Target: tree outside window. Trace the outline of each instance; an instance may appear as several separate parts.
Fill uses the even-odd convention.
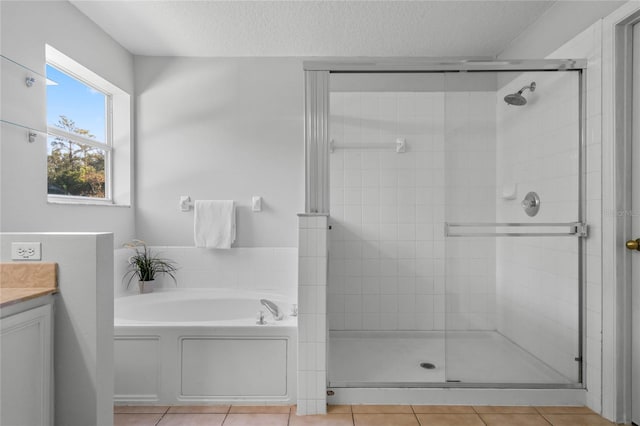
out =
[[[59,136],[53,137],[49,136],[49,151],[47,168],[48,174],[48,194],[81,196],[99,198],[105,198],[105,152],[95,147],[75,142],[70,139]],[[78,128],[73,120],[65,116],[60,116],[56,126],[68,132],[88,138],[96,138],[88,129]]]
[[[60,196],[85,197],[95,199],[109,199],[109,158],[112,150],[109,135],[110,97],[87,83],[47,63],[47,81],[48,156],[47,160],[48,192],[49,196]]]

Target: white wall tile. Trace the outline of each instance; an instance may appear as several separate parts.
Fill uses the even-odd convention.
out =
[[[329,299],[329,311],[341,315],[329,321],[332,328],[361,329],[371,330],[404,328],[428,330],[443,326],[444,316],[435,317],[436,302],[431,299],[426,304],[418,306],[415,299],[417,294],[444,294],[444,259],[447,252],[444,237],[444,221],[456,217],[463,218],[471,202],[484,217],[470,216],[467,220],[495,219],[495,127],[493,123],[496,96],[495,92],[477,93],[356,93],[331,96],[332,120],[337,120],[339,130],[347,114],[363,114],[352,119],[349,132],[356,137],[370,132],[356,127],[366,125],[380,130],[381,141],[391,142],[400,137],[406,138],[409,149],[403,154],[387,151],[334,151],[336,162],[331,158],[331,192],[337,194],[331,201],[332,220],[336,225],[330,235],[333,242],[348,240],[349,246],[331,245],[344,253],[344,257],[331,254],[329,290],[336,296]],[[485,295],[484,300],[495,296],[495,288],[486,284],[495,279],[493,269],[486,266],[495,264],[494,246],[484,244],[474,253],[474,259],[463,271],[467,280],[472,276],[472,291]],[[475,125],[473,136],[464,132],[470,125]],[[448,115],[444,110],[445,104],[451,110]],[[445,183],[453,186],[445,190]],[[445,144],[445,127],[448,132]]]
[[[576,118],[578,114],[577,93],[577,75],[573,73],[524,73],[497,92],[497,155],[499,159],[496,178],[498,188],[505,184],[517,184],[519,201],[528,191],[537,191],[541,197],[543,205],[535,220],[543,222],[567,222],[577,220],[578,205],[577,198],[578,131]],[[496,257],[497,297],[497,326],[499,331],[568,377],[577,380],[577,370],[572,360],[577,354],[577,302],[577,242],[555,238],[498,240]],[[553,87],[557,89],[554,97],[532,96],[530,107],[517,109],[505,107],[501,97],[513,91],[511,86],[536,80],[538,87]],[[497,202],[497,222],[521,222],[529,220],[515,202],[505,201],[499,198]],[[599,176],[591,176],[594,181],[599,180]],[[600,188],[593,185],[594,190],[599,193]]]
[[[300,229],[300,243],[307,246],[306,252],[301,252],[298,258],[300,272],[298,286],[299,291],[298,304],[299,313],[298,320],[298,398],[297,411],[299,415],[318,414],[326,413],[326,350],[327,328],[327,278],[328,272],[327,253],[327,218],[323,216],[301,216],[299,226],[309,226],[305,229]],[[341,326],[345,321],[339,314],[332,321]],[[341,242],[337,244],[344,250],[345,243]],[[332,297],[337,297],[338,293],[332,293]],[[333,265],[341,265],[340,260]],[[339,271],[347,270],[345,266]],[[333,305],[331,309],[337,308]],[[335,241],[331,243],[336,245]]]

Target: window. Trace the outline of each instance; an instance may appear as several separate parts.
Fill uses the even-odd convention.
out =
[[[111,99],[110,95],[49,63],[46,68],[47,81],[47,105],[48,157],[47,165],[48,183],[48,194],[52,195],[93,198],[97,199],[110,200],[110,160],[112,147],[110,134]]]
[[[47,100],[47,173],[48,179],[47,186],[48,202],[53,203],[78,204],[97,204],[117,206],[130,206],[132,189],[131,122],[131,95],[109,81],[47,44],[46,48]],[[114,72],[116,76],[129,85],[126,72]],[[115,68],[109,67],[110,72]]]

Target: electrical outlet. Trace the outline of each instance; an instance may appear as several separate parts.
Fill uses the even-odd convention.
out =
[[[41,260],[41,242],[13,242],[11,246],[11,250],[12,260]]]

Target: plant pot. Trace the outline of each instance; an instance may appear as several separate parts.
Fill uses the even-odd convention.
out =
[[[152,280],[148,281],[138,281],[139,286],[139,290],[141,294],[154,292],[153,291],[153,290],[155,286],[155,280]]]

